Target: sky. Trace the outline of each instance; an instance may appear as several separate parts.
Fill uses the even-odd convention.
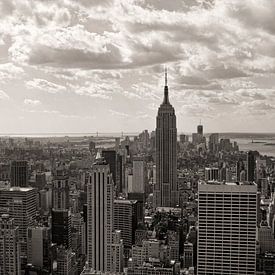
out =
[[[164,80],[164,66],[168,68],[168,80],[170,100],[176,111],[178,132],[195,132],[197,124],[201,121],[206,132],[275,132],[275,27],[274,20],[275,0],[172,0],[0,0],[0,134],[13,133],[55,133],[136,132],[146,129],[154,131],[157,110],[162,101]]]

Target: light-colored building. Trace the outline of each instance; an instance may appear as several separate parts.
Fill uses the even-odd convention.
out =
[[[38,267],[43,268],[45,269],[50,267],[51,261],[50,257],[51,237],[51,232],[49,227],[43,227],[37,226],[35,227],[29,227],[28,229],[27,240],[27,248],[28,264],[31,264]]]
[[[136,156],[133,160],[133,178],[132,189],[132,193],[144,193],[145,191],[145,186],[147,178],[147,172],[146,163],[144,159],[144,157],[140,157]]]
[[[87,191],[87,202],[88,206],[87,210],[88,222],[87,229],[88,233],[87,240],[88,255],[87,257],[90,268],[96,271],[106,272],[107,271],[111,271],[112,265],[112,243],[113,221],[113,204],[114,206],[113,197],[114,187],[112,177],[109,166],[105,160],[98,153],[95,163],[93,164],[89,179]]]
[[[0,215],[9,213],[10,217],[14,219],[14,225],[18,226],[20,246],[20,253],[21,263],[23,267],[27,262],[27,228],[34,225],[35,222],[38,202],[36,189],[29,187],[12,187],[10,188],[6,188],[0,189]]]
[[[207,167],[206,169],[205,167],[205,180],[208,181],[217,181],[219,178],[219,169],[217,168],[211,168]]]
[[[198,187],[198,242],[197,275],[215,274],[225,274],[254,275],[256,270],[256,238],[257,216],[257,187],[254,183],[249,184],[243,183],[235,184],[237,183],[216,183],[206,184],[200,183]]]
[[[19,231],[18,226],[15,225],[13,218],[10,218],[8,214],[3,214],[0,219],[0,274],[20,275],[20,269],[19,246]]]

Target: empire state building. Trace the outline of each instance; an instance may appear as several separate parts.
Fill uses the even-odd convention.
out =
[[[160,106],[158,110],[158,114],[156,120],[156,182],[154,188],[154,207],[174,207],[178,205],[179,199],[177,180],[177,137],[176,118],[175,111],[173,107],[169,101],[167,79],[167,73],[165,70],[165,78],[164,97],[163,102]]]

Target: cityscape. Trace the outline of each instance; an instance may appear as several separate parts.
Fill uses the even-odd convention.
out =
[[[258,275],[275,275],[275,55],[274,0],[237,0],[60,0],[54,1],[0,0],[0,275]]]

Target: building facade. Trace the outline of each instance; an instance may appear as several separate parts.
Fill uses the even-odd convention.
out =
[[[201,183],[198,188],[198,240],[197,275],[216,274],[224,274],[255,275],[256,265],[256,238],[257,216],[257,186],[254,184],[219,183],[211,184],[205,184]]]
[[[169,102],[167,81],[167,72],[165,76],[164,99],[158,110],[158,114],[156,120],[156,183],[154,186],[154,207],[164,206],[167,207],[173,207],[177,205],[179,201],[179,197],[177,179],[177,137],[176,118],[175,111],[173,107]]]

